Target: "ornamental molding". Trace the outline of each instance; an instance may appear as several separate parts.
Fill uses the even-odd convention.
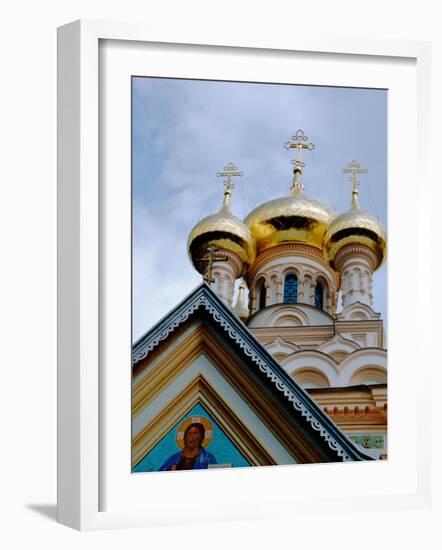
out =
[[[346,416],[348,422],[352,421],[355,422],[359,420],[362,423],[370,419],[380,419],[385,421],[388,410],[387,405],[380,407],[376,405],[376,403],[365,404],[360,402],[356,404],[349,402],[332,404],[328,403],[322,407],[325,413],[332,417],[339,417]],[[321,403],[321,399],[317,398],[318,403]]]
[[[204,282],[170,313],[134,344],[132,358],[133,367],[143,360],[172,333],[200,308],[204,309],[212,318],[243,351],[245,355],[253,361],[258,368],[271,382],[276,390],[284,396],[309,424],[327,444],[343,461],[368,460],[373,458],[360,452],[353,444],[329,419],[307,394],[288,375],[254,337],[250,332],[219,299]]]
[[[332,279],[337,290],[339,287],[340,275],[329,265],[321,249],[308,245],[299,243],[283,243],[265,250],[258,255],[255,261],[249,270],[246,277],[250,287],[260,271],[269,261],[279,258],[288,257],[295,255],[303,257],[317,261],[321,264]]]
[[[356,323],[358,324],[354,326],[358,326],[362,323],[368,321],[380,321],[381,317],[380,313],[376,312],[369,306],[361,302],[355,302],[348,305],[341,311],[336,315],[337,321],[343,321]],[[356,315],[360,314],[360,316]]]
[[[347,245],[338,252],[334,260],[334,263],[339,271],[342,271],[346,262],[354,257],[364,257],[368,259],[371,267],[374,272],[378,264],[378,258],[374,252],[369,248],[365,246],[361,245]]]
[[[213,272],[226,270],[225,264],[229,264],[233,268],[234,272],[236,278],[240,277],[244,269],[244,265],[242,261],[238,255],[229,250],[222,248],[218,248],[213,255],[214,264],[212,268]],[[228,258],[228,262],[223,262],[219,261],[226,257]],[[217,261],[220,263],[216,263]]]
[[[273,350],[268,349],[277,347],[290,349],[291,353],[296,352],[301,350],[301,348],[295,344],[285,339],[281,338],[279,333],[275,340],[268,342],[262,344],[264,348],[268,351],[273,355],[273,353],[278,353]]]
[[[339,351],[344,351],[350,353],[357,350],[361,349],[361,347],[358,343],[354,341],[344,337],[338,333],[331,339],[326,341],[320,345],[317,349],[317,351],[321,351],[328,354],[333,353]],[[351,348],[351,352],[348,352],[348,348]]]

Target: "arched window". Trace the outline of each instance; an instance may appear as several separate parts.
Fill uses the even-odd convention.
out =
[[[324,306],[324,286],[322,282],[320,281],[319,280],[316,284],[315,288],[314,299],[315,307],[316,307],[322,310]]]
[[[258,309],[260,310],[266,307],[266,289],[265,280],[263,279],[262,278],[258,286]]]
[[[297,303],[298,285],[298,280],[295,274],[289,274],[285,277],[284,290],[284,303]]]

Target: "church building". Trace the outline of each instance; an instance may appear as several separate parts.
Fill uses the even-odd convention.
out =
[[[387,455],[387,360],[381,315],[373,310],[373,275],[386,256],[386,231],[378,219],[360,206],[357,175],[368,172],[353,160],[342,172],[349,175],[352,187],[348,210],[338,215],[332,208],[308,197],[304,190],[302,153],[314,147],[300,129],[285,146],[296,153],[292,183],[287,195],[259,205],[242,220],[232,213],[232,177],[243,175],[232,163],[217,175],[224,178],[224,197],[219,211],[200,220],[189,233],[188,250],[193,267],[204,277],[200,285],[133,345],[132,448],[132,472],[386,459]]]

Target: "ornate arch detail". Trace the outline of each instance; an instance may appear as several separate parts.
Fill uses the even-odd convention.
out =
[[[356,302],[344,308],[341,312],[337,314],[337,320],[376,320],[380,319],[380,313],[376,313],[372,308],[367,305],[360,302]]]
[[[281,360],[282,358],[280,354],[286,356],[296,352],[300,351],[300,349],[297,345],[290,342],[286,340],[282,339],[280,335],[273,341],[267,343],[263,346],[271,355],[275,356],[277,355]]]
[[[330,294],[330,287],[326,278],[322,273],[316,275],[312,283],[313,285],[314,305],[322,310],[326,310],[329,304]],[[319,304],[317,304],[317,293],[319,294],[319,299],[318,297]]]
[[[340,366],[341,373],[340,378],[341,385],[346,386],[354,384],[354,375],[365,368],[376,369],[387,373],[387,351],[379,348],[363,348],[352,353],[343,360]]]
[[[304,369],[315,370],[323,374],[327,378],[329,386],[339,386],[339,373],[337,363],[329,356],[321,352],[314,350],[305,350],[292,354],[281,360],[281,366],[296,380],[295,375],[297,371]]]
[[[296,382],[304,388],[321,388],[330,387],[330,381],[326,373],[316,368],[308,367],[303,368],[296,369],[292,374],[292,376]]]
[[[332,339],[325,342],[316,349],[331,356],[337,363],[341,363],[345,358],[347,356],[355,351],[362,349],[360,345],[353,341],[345,338],[340,335],[341,334],[336,334]]]
[[[315,285],[320,280],[329,291],[333,289],[334,289],[334,283],[332,279],[328,273],[324,272],[320,271],[322,272],[316,272],[312,274],[312,284]]]
[[[265,286],[266,284],[266,288],[268,287],[269,283],[268,279],[267,274],[263,273],[259,275],[259,276],[254,283],[254,289],[256,293],[261,285],[261,282],[264,281]]]
[[[302,311],[296,307],[296,305],[284,305],[271,314],[269,321],[269,326],[273,327],[282,326],[310,326],[310,321],[307,315]]]
[[[321,272],[316,272],[315,274],[314,272],[312,279],[312,283],[316,284],[319,280],[320,281],[325,285],[328,287],[330,286],[330,282],[328,277],[327,277],[325,273]]]
[[[369,366],[362,367],[353,373],[350,379],[349,383],[350,385],[371,384],[387,384],[387,370],[381,367],[368,365]]]
[[[281,270],[281,276],[283,281],[284,281],[287,275],[291,274],[295,275],[298,279],[299,282],[303,277],[304,275],[304,269],[299,268],[301,267],[290,265],[283,266]]]
[[[265,308],[267,304],[268,297],[268,293],[269,285],[266,277],[262,274],[257,280],[254,285],[255,306],[255,310],[259,311]],[[264,304],[261,303],[263,298]]]

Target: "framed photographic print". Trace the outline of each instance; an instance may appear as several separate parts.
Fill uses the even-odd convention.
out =
[[[413,368],[421,348],[405,349],[399,343],[426,330],[417,320],[418,304],[401,299],[409,290],[409,280],[401,275],[410,249],[419,250],[417,234],[407,230],[410,215],[425,219],[425,199],[414,183],[420,145],[427,139],[424,82],[427,77],[427,44],[330,39],[314,43],[282,38],[271,46],[230,39],[210,45],[183,37],[159,37],[138,26],[78,21],[59,30],[59,521],[81,529],[258,517],[269,502],[275,514],[314,507],[338,500],[365,506],[370,496],[387,508],[407,495],[411,506],[423,503],[426,487],[418,467],[425,427],[419,423],[426,404],[417,403]],[[416,268],[428,280],[423,255]],[[416,289],[422,304],[428,297]]]
[[[140,472],[378,459],[387,457],[387,357],[383,324],[386,319],[387,90],[161,78],[132,77],[132,102],[133,366],[133,472]],[[374,185],[363,194],[385,221],[360,206],[358,186],[367,169],[355,160],[345,163],[345,154],[336,150],[336,145],[359,159],[365,150]],[[283,146],[276,138],[297,121],[318,135],[317,148],[300,129]],[[244,172],[232,163],[221,163],[221,155],[237,160]],[[210,176],[210,164],[222,168]],[[320,153],[327,143],[332,154]],[[377,298],[382,315],[373,309]],[[338,425],[332,427],[323,411]],[[340,206],[339,216],[330,203]],[[292,381],[306,390],[308,398]],[[337,303],[340,288],[343,304]]]

